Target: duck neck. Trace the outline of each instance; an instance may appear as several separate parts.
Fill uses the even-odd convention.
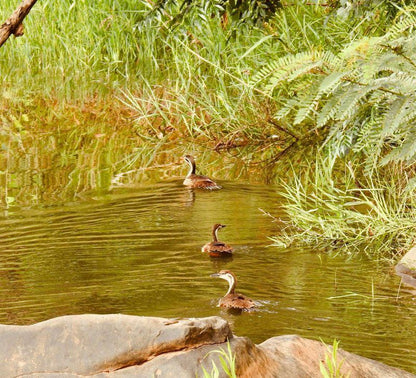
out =
[[[235,293],[235,289],[236,283],[234,277],[233,278],[230,274],[228,277],[227,275],[227,280],[229,284],[229,288],[226,294],[226,295],[233,294]]]
[[[217,231],[218,233],[218,228],[213,228],[212,237],[213,235],[213,242],[218,242]]]
[[[189,167],[190,167],[187,177],[191,176],[191,175],[195,174],[196,170],[196,166],[195,162],[191,161],[188,161]]]

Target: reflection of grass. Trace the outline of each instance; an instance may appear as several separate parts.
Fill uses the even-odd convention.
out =
[[[217,350],[212,351],[207,354],[218,354],[221,367],[228,377],[233,378],[237,378],[236,371],[236,367],[235,356],[231,349],[230,343],[228,340],[227,345],[227,349],[225,352],[221,347]],[[212,368],[210,373],[203,366],[202,368],[205,378],[215,378],[219,377],[219,370],[215,362],[212,360]]]
[[[0,119],[0,162],[0,205],[5,207],[14,206],[35,206],[41,204],[52,204],[76,200],[91,194],[102,194],[117,186],[146,184],[183,178],[188,168],[179,158],[187,153],[193,153],[197,158],[198,171],[222,180],[260,176],[262,172],[258,169],[251,169],[247,163],[250,158],[241,159],[248,154],[240,152],[235,157],[220,155],[204,146],[197,146],[191,143],[175,143],[164,139],[156,143],[152,140],[145,140],[137,135],[135,126],[130,118],[131,114],[128,110],[113,109],[103,102],[89,103],[61,112],[58,104],[49,104],[45,102],[30,102],[25,106],[18,105],[11,100],[0,105],[4,112]],[[17,118],[11,110],[15,106],[14,111],[21,114]]]

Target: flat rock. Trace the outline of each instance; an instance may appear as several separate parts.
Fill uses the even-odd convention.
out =
[[[113,371],[133,365],[140,365],[158,355],[198,347],[202,345],[223,343],[232,335],[228,323],[219,317],[180,320],[122,315],[75,315],[56,318],[29,326],[0,326],[0,361],[0,377],[6,377],[53,372],[83,375],[92,375],[103,372]]]
[[[403,282],[407,284],[416,288],[416,247],[411,248],[402,258],[396,266],[396,273],[402,277]]]

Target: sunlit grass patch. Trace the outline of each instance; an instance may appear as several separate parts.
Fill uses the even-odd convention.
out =
[[[318,157],[315,164],[309,164],[303,173],[295,173],[290,183],[284,184],[283,196],[286,200],[284,207],[289,219],[285,230],[280,235],[273,238],[276,244],[288,246],[293,243],[352,253],[362,251],[371,256],[393,258],[407,250],[416,241],[416,200],[412,190],[406,185],[409,180],[404,177],[399,177],[400,171],[393,168],[373,177],[364,177],[359,175],[359,169],[352,163],[340,164],[335,167],[335,162],[329,158]]]

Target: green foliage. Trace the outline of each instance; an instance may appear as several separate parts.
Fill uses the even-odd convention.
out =
[[[323,129],[327,137],[326,141],[335,156],[342,156],[351,151],[365,154],[368,172],[377,164],[385,164],[391,161],[413,163],[416,156],[416,142],[413,137],[416,130],[416,96],[414,90],[416,83],[416,35],[414,31],[416,24],[416,12],[411,8],[402,10],[396,22],[383,37],[364,37],[349,44],[335,55],[332,51],[313,48],[308,51],[289,55],[269,63],[261,69],[253,79],[254,84],[262,83],[261,87],[270,94],[281,99],[283,94],[285,99],[280,110],[275,114],[275,118],[296,125],[305,132],[312,129]]]
[[[412,190],[407,189],[408,180],[405,176],[400,180],[399,169],[391,169],[371,177],[359,175],[359,162],[338,161],[334,158],[318,156],[315,164],[309,164],[303,172],[294,173],[293,181],[284,184],[283,196],[288,201],[283,205],[289,218],[286,229],[272,240],[279,246],[288,246],[293,243],[351,253],[363,251],[370,256],[393,258],[409,248],[416,239],[416,201]]]
[[[248,85],[249,77],[252,67],[258,65],[257,60],[265,60],[265,48],[272,43],[271,39],[264,31],[249,25],[243,25],[239,29],[231,22],[226,25],[221,23],[221,15],[224,10],[217,2],[210,1],[200,2],[192,2],[181,17],[175,18],[183,11],[178,2],[165,2],[162,9],[157,12],[153,10],[136,25],[147,52],[142,56],[147,70],[139,70],[140,79],[136,87],[124,92],[123,101],[136,113],[137,128],[145,139],[146,135],[140,131],[146,126],[153,129],[147,137],[176,135],[176,136],[216,140],[226,145],[246,144],[248,139],[263,139],[269,135],[270,126],[266,124],[269,111],[259,112],[259,109],[271,106],[266,100]],[[154,131],[155,127],[162,132]]]
[[[346,378],[350,375],[346,376],[341,373],[341,369],[344,361],[338,362],[338,351],[339,341],[335,339],[331,348],[327,345],[327,352],[325,358],[325,364],[320,360],[320,371],[323,378]]]
[[[329,2],[335,9],[334,13],[341,18],[357,18],[364,20],[374,19],[379,20],[381,15],[385,14],[389,17],[394,17],[399,10],[399,6],[403,6],[407,4],[412,4],[410,0],[405,1],[401,0],[397,1],[385,0],[333,0]]]
[[[146,20],[154,18],[162,19],[169,15],[169,26],[174,27],[181,23],[195,21],[195,18],[189,17],[196,12],[201,19],[205,20],[208,18],[221,17],[224,25],[230,21],[241,26],[247,23],[258,23],[269,18],[276,10],[280,5],[280,0],[260,0],[256,1],[246,0],[184,0],[180,1],[174,0],[159,0],[154,5],[151,10],[145,17]]]
[[[235,356],[232,351],[231,346],[229,341],[227,341],[227,350],[225,351],[221,348],[218,350],[212,351],[208,354],[218,354],[220,363],[222,370],[228,377],[233,378],[237,378],[236,371],[236,367]],[[220,372],[215,362],[212,359],[212,368],[210,373],[202,366],[203,373],[205,378],[217,378],[220,376]]]

